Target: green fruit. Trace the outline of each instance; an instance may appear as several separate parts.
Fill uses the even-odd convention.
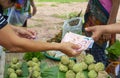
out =
[[[37,71],[40,72],[40,67],[36,66],[34,66],[33,69],[33,71]]]
[[[63,72],[67,72],[68,71],[68,67],[62,64],[59,65],[59,70]]]
[[[17,74],[15,73],[11,73],[9,77],[10,78],[17,78]]]
[[[97,76],[97,72],[94,70],[90,70],[88,73],[88,77],[91,78],[96,78]]]
[[[76,74],[76,78],[86,78],[85,74],[83,72],[79,72]]]
[[[77,73],[82,71],[83,69],[82,64],[81,66],[78,62],[78,64],[75,64],[73,67],[73,71]]]
[[[10,67],[14,69],[15,71],[17,69],[17,65],[12,63],[10,63]]]
[[[61,63],[65,65],[68,65],[70,61],[68,56],[61,56]]]
[[[28,61],[27,64],[30,68],[31,67],[33,66],[33,61]]]
[[[88,67],[89,72],[90,70],[94,70],[95,66],[95,64],[90,64]]]
[[[69,62],[68,67],[71,71],[72,70],[74,65],[75,65],[75,61],[74,60],[70,60],[70,64]]]
[[[91,64],[95,61],[93,56],[90,54],[88,54],[85,58],[85,63],[90,64]]]
[[[34,71],[32,75],[32,78],[36,78],[40,76],[40,72],[36,71]]]
[[[75,78],[76,75],[75,74],[72,70],[68,70],[70,71],[67,71],[65,76],[67,77],[65,78]]]
[[[29,72],[32,72],[33,68],[31,67],[28,68]]]
[[[18,62],[17,64],[16,62],[16,68],[19,69],[22,67],[22,63]]]
[[[88,66],[85,62],[81,62],[80,65],[81,65],[83,70],[86,70]]]
[[[19,61],[18,58],[14,57],[13,59],[12,57],[12,63],[15,64]]]
[[[95,71],[100,72],[98,71],[103,71],[105,68],[104,64],[100,62],[96,64],[95,67]]]
[[[10,68],[9,69],[8,67],[7,72],[9,76],[10,74],[15,72],[14,69]]]
[[[21,69],[17,69],[16,72],[17,75],[20,76],[22,75],[22,70]]]
[[[36,63],[40,61],[35,57],[31,59],[33,60],[32,61]]]

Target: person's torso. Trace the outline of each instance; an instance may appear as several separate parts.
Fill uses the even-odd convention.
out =
[[[30,12],[30,0],[17,0],[16,5],[15,3],[15,7],[16,11],[17,11],[21,13],[29,12],[28,13]]]
[[[99,0],[102,5],[107,11],[109,13],[110,13],[112,6],[112,1],[110,0]]]

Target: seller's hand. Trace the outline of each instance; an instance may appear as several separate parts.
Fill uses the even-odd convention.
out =
[[[72,43],[66,42],[62,42],[64,43],[60,43],[62,44],[60,50],[67,55],[70,56],[70,57],[79,55],[81,52],[76,51],[81,48],[77,45]]]
[[[96,41],[100,38],[103,33],[103,28],[105,27],[99,26],[95,26],[91,27],[88,27],[84,29],[88,32],[92,32],[92,38]]]

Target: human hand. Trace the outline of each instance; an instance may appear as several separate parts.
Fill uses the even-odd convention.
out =
[[[16,32],[18,35],[19,36],[23,38],[31,39],[35,39],[37,35],[38,34],[34,31],[30,29],[28,29],[21,27],[17,27]]]
[[[60,50],[67,55],[71,57],[72,56],[76,56],[80,54],[82,52],[78,51],[80,52],[76,51],[81,48],[77,45],[72,43],[66,42],[62,42],[61,45]]]
[[[88,27],[84,29],[88,32],[92,32],[92,38],[96,41],[100,38],[103,33],[103,31],[104,31],[102,26],[95,26],[91,27]]]

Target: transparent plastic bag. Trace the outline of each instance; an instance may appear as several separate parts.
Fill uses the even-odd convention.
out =
[[[67,32],[72,32],[78,34],[80,34],[81,36],[82,32],[82,18],[78,17],[74,17],[76,18],[72,18],[64,21],[63,28],[62,37],[62,39]]]
[[[27,17],[25,13],[21,13],[16,10],[15,10],[14,6],[13,9],[12,7],[8,18],[8,23],[13,24],[11,25],[22,26],[24,24],[27,19]]]

